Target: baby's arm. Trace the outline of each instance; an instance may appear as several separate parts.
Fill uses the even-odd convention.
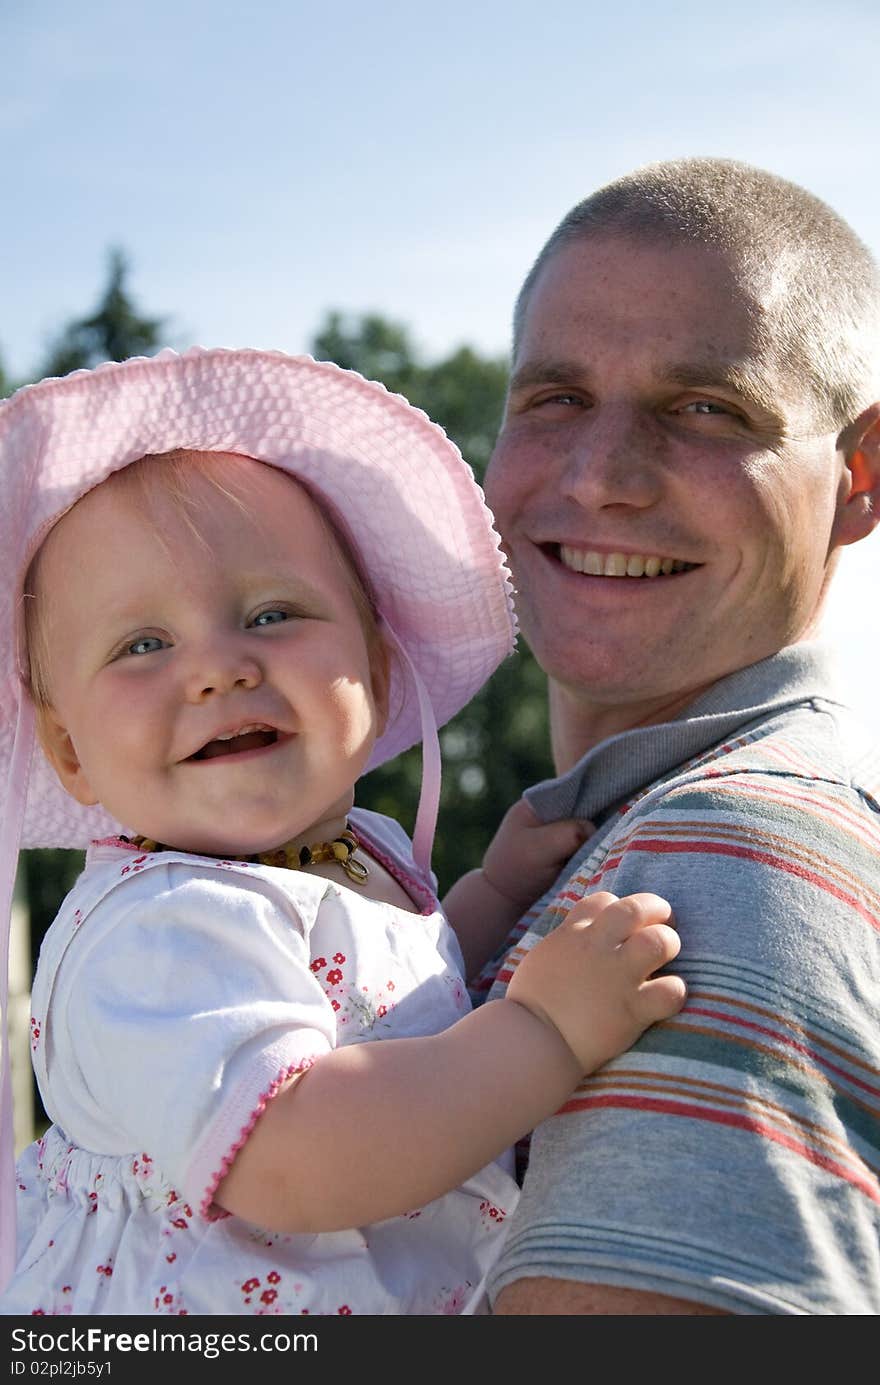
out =
[[[685,985],[678,977],[651,975],[679,953],[668,904],[655,895],[639,894],[620,899],[606,893],[584,897],[551,934],[537,943],[519,962],[504,999],[488,1002],[439,1035],[356,1044],[333,1050],[291,1081],[268,1105],[216,1191],[215,1203],[242,1218],[281,1231],[317,1232],[360,1226],[417,1208],[459,1185],[558,1108],[582,1078],[631,1045],[650,1024],[677,1013],[684,1001]]]
[[[466,978],[473,978],[504,942],[511,928],[523,914],[553,883],[562,869],[592,831],[592,824],[572,819],[542,824],[525,800],[521,799],[510,808],[502,820],[483,858],[482,866],[465,874],[450,889],[442,901],[444,910],[457,936],[464,957]]]

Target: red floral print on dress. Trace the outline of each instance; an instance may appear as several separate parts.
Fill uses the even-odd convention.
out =
[[[263,1287],[261,1279],[257,1276],[253,1276],[244,1281],[241,1286],[244,1304],[251,1307],[255,1302],[263,1305],[263,1309],[274,1305],[279,1296],[277,1287],[281,1282],[280,1271],[274,1270],[265,1275],[269,1287]],[[260,1313],[261,1309],[255,1308],[255,1313]]]
[[[388,1028],[388,1014],[395,1006],[388,992],[394,987],[389,983],[371,995],[368,985],[356,986],[345,982],[341,970],[328,972],[326,979],[330,984],[324,988],[332,1007],[338,1016],[337,1023],[340,1028],[350,1024],[364,1035],[378,1027]]]
[[[494,1223],[495,1227],[503,1224],[506,1219],[506,1211],[485,1200],[480,1202],[480,1209],[481,1219],[484,1226],[490,1226]]]
[[[138,1156],[134,1157],[131,1170],[133,1175],[140,1180],[148,1179],[152,1177],[153,1173],[153,1160],[149,1154],[143,1152]]]
[[[134,861],[120,868],[120,875],[124,876],[130,873],[136,874],[142,870],[146,861],[148,860],[148,856],[144,855],[134,858]]]
[[[188,1315],[188,1309],[184,1306],[182,1297],[179,1293],[175,1293],[169,1286],[164,1284],[159,1287],[158,1293],[154,1296],[153,1305],[156,1312],[160,1314],[182,1316]]]

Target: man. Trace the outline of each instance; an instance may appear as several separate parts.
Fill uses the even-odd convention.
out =
[[[867,770],[865,733],[853,732],[815,636],[840,548],[868,536],[880,514],[880,285],[874,261],[846,224],[809,193],[775,176],[731,161],[697,159],[650,166],[602,189],[568,214],[543,249],[519,296],[508,406],[485,484],[513,565],[523,632],[548,677],[556,777],[526,794],[541,819],[590,818],[597,828],[547,896],[530,911],[488,994],[499,994],[529,939],[553,928],[562,906],[589,890],[651,890],[671,900],[684,947],[675,965],[690,987],[686,1009],[594,1076],[533,1137],[523,1196],[490,1289],[496,1314],[880,1313],[880,781]]]

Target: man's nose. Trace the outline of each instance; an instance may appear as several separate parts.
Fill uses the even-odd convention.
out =
[[[263,680],[263,673],[259,664],[251,655],[233,647],[219,647],[207,651],[195,660],[186,680],[186,695],[188,701],[196,703],[203,702],[219,694],[224,694],[237,690],[243,691],[255,689]]]
[[[650,419],[630,405],[607,404],[595,407],[584,419],[569,455],[562,481],[562,493],[584,507],[603,509],[612,506],[626,506],[638,509],[649,508],[660,499],[663,483],[663,441]]]

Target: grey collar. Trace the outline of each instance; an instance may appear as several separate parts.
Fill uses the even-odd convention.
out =
[[[545,821],[571,816],[600,822],[607,813],[634,792],[654,782],[678,766],[772,712],[815,700],[843,705],[835,687],[833,655],[819,643],[804,643],[784,649],[768,658],[722,678],[681,712],[681,716],[670,722],[633,729],[617,734],[596,745],[571,769],[557,778],[547,779],[527,790],[525,795],[538,816]]]

